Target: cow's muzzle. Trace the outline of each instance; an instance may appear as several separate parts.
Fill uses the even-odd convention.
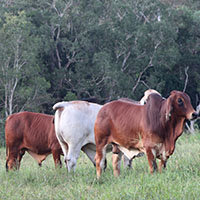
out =
[[[200,113],[194,112],[193,111],[191,118],[191,120],[194,120],[198,117],[200,117]]]

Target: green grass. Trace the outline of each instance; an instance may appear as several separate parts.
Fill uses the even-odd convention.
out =
[[[150,174],[146,157],[137,158],[133,162],[133,169],[129,170],[122,168],[120,177],[116,178],[113,175],[111,160],[111,154],[108,154],[108,166],[106,170],[102,175],[100,180],[96,180],[96,171],[89,159],[82,153],[78,161],[77,168],[75,173],[67,173],[67,169],[64,167],[61,169],[55,169],[52,157],[51,155],[43,163],[43,167],[38,167],[37,163],[27,154],[24,157],[22,161],[20,170],[6,173],[5,168],[5,148],[0,148],[0,200],[59,200],[63,199],[70,200],[74,200],[97,199],[106,200],[110,199],[115,200],[121,199],[152,200],[169,200],[187,200],[200,199],[200,134],[187,136],[189,135],[184,134],[178,139],[175,151],[168,161],[166,170],[161,173]]]

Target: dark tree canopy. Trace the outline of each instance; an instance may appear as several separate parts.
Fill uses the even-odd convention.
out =
[[[108,1],[104,0],[90,0],[86,1],[76,0],[40,0],[17,0],[13,1],[7,0],[2,0],[0,7],[0,82],[0,95],[1,131],[0,138],[4,138],[4,123],[7,115],[24,110],[53,114],[52,105],[58,101],[79,99],[92,101],[102,104],[111,100],[126,97],[138,100],[143,96],[144,91],[150,88],[156,89],[166,98],[172,90],[185,90],[190,96],[195,108],[196,98],[200,93],[200,10],[200,0],[181,1],[165,0],[125,0]]]

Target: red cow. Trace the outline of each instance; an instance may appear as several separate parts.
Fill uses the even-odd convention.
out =
[[[26,150],[37,162],[41,166],[42,161],[44,161],[48,155],[52,153],[54,160],[55,166],[61,165],[60,155],[63,154],[59,143],[56,137],[55,133],[53,120],[54,118],[53,116],[44,114],[29,112],[19,112],[21,113],[16,113],[9,116],[6,121],[5,126],[6,153],[6,169],[9,170],[14,168],[19,169],[21,160]]]
[[[177,91],[172,91],[170,95],[167,99],[163,99],[160,95],[154,93],[149,95],[146,105],[140,105],[125,101],[113,101],[104,105],[100,110],[95,121],[95,131],[96,153],[95,160],[96,158],[96,163],[97,177],[100,177],[103,167],[106,154],[106,146],[111,143],[114,144],[130,159],[142,152],[146,153],[151,173],[152,173],[157,169],[156,158],[160,159],[159,167],[159,171],[166,166],[166,162],[169,156],[173,154],[175,147],[175,143],[178,137],[182,134],[186,119],[190,120],[196,118],[197,114],[191,105],[189,96],[185,93]],[[120,171],[120,165],[121,153],[117,152],[116,154],[113,154],[113,164],[114,176],[119,175]]]

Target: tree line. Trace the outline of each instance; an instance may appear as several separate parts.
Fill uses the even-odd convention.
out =
[[[81,0],[1,0],[0,9],[0,105],[0,124],[1,128],[0,139],[4,142],[4,125],[6,117],[13,113],[25,110],[53,114],[52,105],[59,101],[66,101],[78,99],[83,100],[90,100],[102,104],[111,100],[126,97],[138,100],[142,97],[145,90],[151,88],[158,90],[163,96],[167,97],[171,90],[183,90],[190,95],[194,108],[196,104],[196,100],[200,90],[200,0],[184,0],[180,1],[164,0]]]

